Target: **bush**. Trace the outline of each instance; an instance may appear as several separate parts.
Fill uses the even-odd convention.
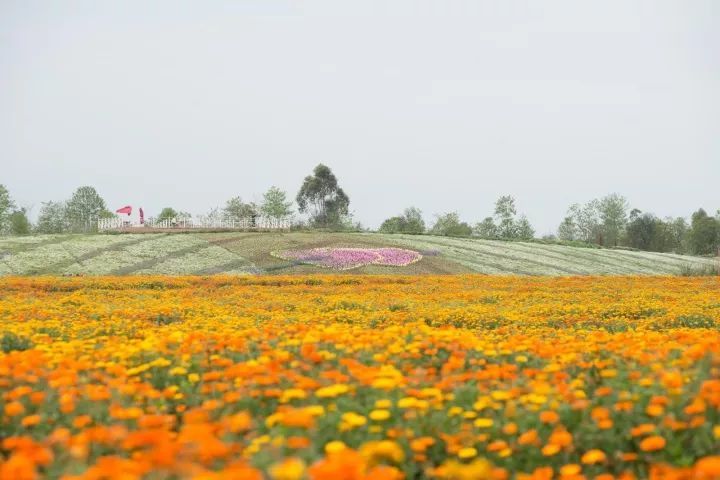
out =
[[[0,342],[0,347],[4,353],[9,353],[12,351],[23,351],[31,349],[34,346],[32,342],[29,338],[15,334],[16,333],[5,331]]]

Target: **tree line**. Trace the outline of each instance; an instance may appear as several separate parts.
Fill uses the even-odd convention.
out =
[[[691,214],[689,223],[684,217],[671,217],[659,218],[652,213],[630,208],[626,199],[618,194],[611,194],[601,198],[591,200],[584,204],[575,203],[570,206],[555,235],[547,235],[539,240],[577,245],[632,248],[649,251],[685,253],[704,255],[716,254],[720,248],[720,210],[713,216],[701,208]],[[505,194],[496,201],[492,215],[473,225],[461,220],[456,211],[437,215],[432,226],[426,226],[422,213],[417,207],[409,207],[400,214],[387,219],[380,226],[379,231],[385,233],[428,234],[502,240],[535,240],[535,231],[525,214],[519,214],[513,197]],[[43,202],[35,225],[28,220],[26,208],[16,207],[6,187],[0,184],[0,233],[20,235],[34,233],[88,232],[97,229],[97,220],[114,216],[96,190],[90,186],[79,187],[68,200]],[[334,230],[361,230],[362,226],[354,221],[349,210],[350,198],[340,186],[337,178],[328,166],[319,163],[303,181],[295,198],[299,213],[308,215],[307,221],[298,223],[299,227],[319,228]],[[281,220],[293,215],[293,202],[288,199],[287,193],[272,185],[264,194],[261,203],[245,202],[239,195],[229,199],[222,208],[213,208],[202,217],[206,220],[253,220],[258,217]],[[189,213],[166,206],[154,220],[180,220],[191,217]]]

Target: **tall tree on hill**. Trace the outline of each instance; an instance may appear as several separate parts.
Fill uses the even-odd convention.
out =
[[[337,178],[327,166],[320,164],[315,167],[312,175],[305,178],[300,190],[297,195],[296,200],[301,213],[309,212],[313,225],[325,227],[341,225],[343,216],[348,214],[349,198],[338,184]]]
[[[563,220],[559,227],[558,226],[557,237],[558,239],[564,241],[575,241],[579,239],[578,228],[576,224],[573,216],[567,215]]]
[[[534,238],[535,231],[534,229],[525,215],[521,215],[521,217],[517,220],[515,228],[515,238],[521,240],[530,240]]]
[[[13,235],[26,235],[30,234],[31,230],[31,225],[29,220],[27,217],[25,208],[20,208],[11,213],[10,218],[10,230]]]
[[[81,186],[73,194],[71,198],[66,204],[66,214],[70,227],[74,231],[90,231],[96,229],[98,219],[106,217],[108,212],[104,201],[92,186]]]
[[[496,221],[498,237],[502,239],[513,239],[516,235],[516,229],[515,216],[517,213],[514,197],[507,195],[506,196],[502,196],[496,201],[494,214]]]
[[[630,219],[627,225],[626,232],[628,246],[644,250],[650,250],[659,243],[656,237],[658,233],[658,219],[653,215],[649,213],[643,213],[637,209],[633,209],[630,214]]]
[[[285,192],[275,186],[271,186],[263,196],[263,201],[260,207],[260,212],[267,217],[276,220],[280,220],[285,218],[292,214],[291,201],[287,201]]]
[[[10,217],[15,208],[15,204],[10,196],[8,189],[4,185],[0,184],[0,234],[8,233],[10,229]]]
[[[627,214],[628,204],[625,198],[617,194],[613,193],[602,198],[599,203],[599,212],[603,236],[603,245],[613,246],[617,246],[624,233],[627,222]]]
[[[48,202],[43,202],[39,212],[39,214],[36,226],[36,230],[38,233],[45,234],[62,233],[67,231],[69,227],[67,216],[66,207],[63,202],[56,202],[50,201]]]
[[[496,239],[498,236],[497,226],[495,224],[492,217],[486,217],[483,221],[476,224],[473,230],[473,234],[481,238],[486,239]]]
[[[689,233],[690,247],[693,253],[698,254],[709,254],[716,253],[719,247],[720,241],[720,222],[716,218],[709,216],[702,208],[692,214],[691,225]]]

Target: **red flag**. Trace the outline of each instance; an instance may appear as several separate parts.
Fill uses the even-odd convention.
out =
[[[130,206],[126,206],[117,210],[116,209],[116,213],[123,214],[127,214],[128,216],[130,215],[132,211],[132,207]]]
[[[144,224],[144,213],[142,207],[140,207],[139,210],[140,224]]]

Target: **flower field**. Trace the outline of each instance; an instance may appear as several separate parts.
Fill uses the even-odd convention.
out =
[[[339,272],[371,274],[435,274],[478,273],[498,275],[676,275],[688,270],[700,271],[717,267],[719,259],[675,254],[593,248],[582,248],[560,245],[418,235],[312,232],[260,233],[226,232],[175,234],[168,233],[47,235],[0,238],[0,276],[42,275],[203,275],[220,273],[235,274],[301,274]]]
[[[287,480],[422,479],[716,479],[720,478],[720,282],[717,277],[581,277],[296,275],[274,276],[34,278],[4,277],[0,289],[0,478],[17,480],[41,478],[86,479],[262,479]]]
[[[286,260],[293,260],[298,262],[336,270],[347,270],[373,264],[378,265],[403,267],[418,261],[423,257],[421,253],[410,250],[386,247],[384,248],[320,248],[300,250],[290,250],[272,253],[276,257]]]

